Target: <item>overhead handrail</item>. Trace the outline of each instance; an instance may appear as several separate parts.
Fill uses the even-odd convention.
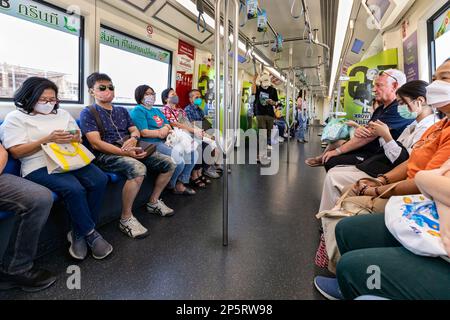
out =
[[[206,31],[206,27],[207,28],[205,19],[203,15],[204,13],[204,5],[203,0],[197,0],[197,11],[199,12],[197,20],[197,29],[200,33],[204,33]],[[202,29],[200,28],[203,27]]]

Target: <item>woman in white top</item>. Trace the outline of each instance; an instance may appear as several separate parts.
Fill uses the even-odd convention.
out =
[[[58,88],[53,82],[44,78],[32,77],[27,79],[15,94],[14,101],[18,109],[8,114],[0,130],[1,139],[6,149],[11,153],[13,157],[22,161],[21,174],[25,178],[48,188],[60,196],[64,201],[72,222],[72,230],[68,234],[68,239],[71,244],[69,251],[72,257],[81,260],[87,256],[88,246],[91,248],[92,254],[96,259],[102,259],[111,253],[112,247],[95,229],[97,217],[100,210],[108,179],[106,175],[94,165],[90,164],[78,170],[65,173],[49,174],[47,170],[45,154],[40,145],[49,143],[68,144],[74,142],[81,142],[80,131],[75,121],[68,112],[59,108],[58,93]]]
[[[407,126],[396,142],[394,141],[386,124],[379,121],[371,122],[370,125],[379,137],[379,141],[384,150],[384,154],[393,165],[402,154],[402,149],[397,142],[400,142],[406,150],[410,153],[414,144],[418,141],[426,130],[438,120],[432,110],[426,103],[426,89],[428,82],[418,80],[407,83],[397,90],[397,99],[399,102],[399,113],[406,118],[414,118],[417,120]],[[338,166],[329,170],[325,178],[319,212],[332,209],[340,196],[343,189],[361,179],[371,177],[370,175],[354,166]]]

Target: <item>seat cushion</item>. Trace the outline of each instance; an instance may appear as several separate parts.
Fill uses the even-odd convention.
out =
[[[108,177],[110,182],[115,183],[117,183],[119,181],[124,179],[125,178],[117,174],[109,172],[105,172]]]
[[[12,212],[10,212],[0,211],[0,220],[6,219],[14,215]]]
[[[9,155],[7,163],[5,168],[3,172],[18,176],[20,176],[20,171],[21,165],[20,161],[13,158]]]

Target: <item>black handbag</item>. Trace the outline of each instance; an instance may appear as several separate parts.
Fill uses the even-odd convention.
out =
[[[90,112],[93,116],[96,122],[101,138],[103,139],[103,138],[105,134],[105,130],[99,114],[95,106],[92,105],[88,107],[88,108]],[[151,156],[156,150],[156,146],[157,145],[140,140],[139,140],[136,146],[140,148],[147,153],[146,157]],[[117,147],[122,147],[123,143],[131,138],[130,134],[122,138],[122,139],[115,142],[114,145],[119,146]]]
[[[372,177],[376,177],[381,174],[384,174],[395,168],[397,166],[405,161],[409,159],[409,154],[406,148],[400,143],[396,142],[402,149],[400,156],[392,163],[387,157],[384,152],[384,149],[382,148],[379,149],[376,154],[366,159],[362,162],[356,165],[356,168],[364,172]]]

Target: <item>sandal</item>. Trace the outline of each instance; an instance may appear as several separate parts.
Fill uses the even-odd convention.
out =
[[[191,179],[189,184],[190,186],[195,188],[206,189],[206,185],[202,179],[202,176],[198,177],[200,178],[195,179]]]
[[[315,158],[309,158],[305,160],[305,162],[308,166],[313,167],[323,166],[322,160],[318,157],[313,157]]]
[[[205,176],[203,175],[202,175],[198,178],[203,182],[206,184],[210,184],[213,182]]]
[[[187,188],[186,186],[184,191],[178,191],[175,189],[172,190],[172,193],[176,195],[194,195],[196,194],[195,190],[192,189],[188,187]]]

